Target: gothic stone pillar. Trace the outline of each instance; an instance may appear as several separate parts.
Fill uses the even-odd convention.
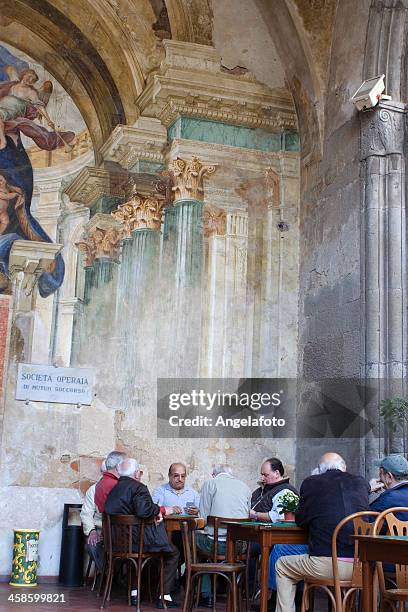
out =
[[[361,368],[363,377],[367,379],[380,379],[380,398],[402,394],[407,371],[407,295],[405,173],[404,138],[405,132],[405,104],[385,100],[368,112],[361,113],[361,156],[363,164],[363,199],[361,224],[363,250],[362,264],[364,340],[364,357]],[[390,433],[385,441],[386,452],[399,451],[398,442]]]

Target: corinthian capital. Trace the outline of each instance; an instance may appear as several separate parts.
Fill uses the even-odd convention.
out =
[[[189,161],[185,160],[178,157],[169,163],[169,173],[173,182],[172,190],[176,201],[180,199],[192,199],[203,200],[203,180],[204,176],[214,173],[216,169],[215,165],[204,164],[195,156]]]
[[[118,206],[117,210],[111,213],[116,220],[122,223],[123,229],[122,238],[129,238],[134,230],[143,228],[148,229],[159,230],[161,226],[164,206],[165,204],[164,199],[152,196],[144,196],[135,192],[130,200]]]
[[[118,259],[122,237],[122,230],[119,223],[108,215],[103,213],[94,215],[85,227],[85,231],[83,237],[76,245],[80,251],[85,257],[85,266],[92,266],[96,259],[103,258]]]

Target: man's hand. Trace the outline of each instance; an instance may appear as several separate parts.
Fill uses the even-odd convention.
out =
[[[100,536],[96,530],[92,530],[88,536],[87,540],[87,544],[91,546],[96,546],[100,539]]]
[[[195,506],[189,506],[187,509],[187,514],[197,516],[199,512],[199,508],[198,508]]]
[[[163,516],[161,512],[159,514],[155,516],[155,521],[156,525],[162,522],[163,520]],[[166,515],[168,509],[166,507]]]
[[[255,519],[257,519],[257,512],[251,509],[249,513],[249,517],[254,520]]]
[[[384,484],[380,480],[376,478],[372,478],[369,483],[370,484],[371,492],[378,492],[383,490],[384,488]]]
[[[165,509],[166,511],[166,515],[177,514],[181,514],[182,511],[180,507],[178,506],[174,506],[170,507],[166,507]]]

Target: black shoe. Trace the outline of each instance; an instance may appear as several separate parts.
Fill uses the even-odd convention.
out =
[[[211,595],[209,596],[201,596],[199,600],[198,606],[200,607],[213,608],[213,596]]]
[[[276,591],[272,591],[271,596],[268,601],[268,605],[267,608],[268,612],[275,612],[276,606],[276,601],[277,593]],[[260,610],[260,605],[261,604],[257,603],[252,605],[251,609],[256,611],[257,612],[261,611]]]
[[[166,607],[169,608],[179,608],[180,606],[181,605],[177,602],[173,600],[171,601],[165,600]],[[162,601],[161,598],[159,598],[156,603],[156,608],[159,609],[164,609],[164,606]]]
[[[133,606],[137,606],[137,596],[135,595],[131,595],[130,601],[130,605]]]

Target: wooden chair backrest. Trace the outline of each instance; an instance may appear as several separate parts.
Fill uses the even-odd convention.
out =
[[[374,522],[365,521],[363,517],[378,517],[379,512],[368,511],[364,511],[351,514],[342,519],[337,525],[332,535],[332,561],[336,603],[338,609],[341,610],[342,601],[340,580],[338,567],[337,544],[338,535],[343,527],[348,523],[353,522],[354,535],[367,535],[373,533],[374,527]],[[354,553],[353,570],[351,582],[353,587],[362,588],[362,565],[359,559],[358,552],[358,541],[356,540],[354,544]]]
[[[144,530],[145,524],[149,524],[154,523],[154,518],[148,519],[142,519],[138,518],[133,515],[116,515],[104,513],[103,518],[104,532],[104,537],[107,542],[106,548],[108,555],[119,556],[131,556],[136,554],[133,548],[133,530],[137,527],[139,542],[137,554],[143,556],[144,536]]]
[[[191,569],[191,565],[197,563],[197,557],[195,539],[195,532],[197,529],[197,523],[193,521],[182,521],[180,526],[181,530],[183,545],[184,555],[186,567],[187,575],[188,575]]]
[[[380,534],[384,520],[388,529],[389,535],[398,536],[408,536],[408,507],[394,507],[385,510],[379,515],[374,524],[374,529],[373,534],[376,535]],[[408,589],[408,565],[396,564],[395,567],[397,588],[402,589]],[[378,563],[377,566],[379,578],[379,584],[381,593],[384,593],[385,589],[385,583],[382,563]],[[405,521],[398,519],[394,513],[407,511],[407,520]]]
[[[218,542],[219,532],[220,526],[222,529],[222,524],[226,524],[232,522],[251,522],[249,518],[243,518],[243,519],[228,517],[230,518],[225,517],[215,516],[211,515],[207,517],[207,525],[212,526],[214,530],[214,541],[213,558],[213,562],[217,563],[220,559],[220,556],[218,552]]]

